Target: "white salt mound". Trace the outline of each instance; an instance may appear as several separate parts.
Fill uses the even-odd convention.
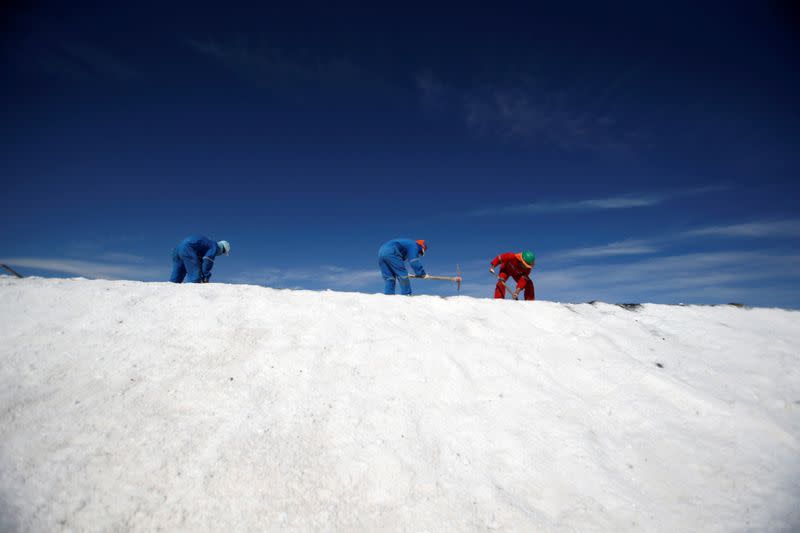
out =
[[[800,312],[773,309],[648,305],[633,310],[606,304],[570,304],[416,296],[411,298],[351,293],[276,290],[240,285],[2,278],[0,284],[0,525],[2,531],[469,531],[789,531],[800,526]]]

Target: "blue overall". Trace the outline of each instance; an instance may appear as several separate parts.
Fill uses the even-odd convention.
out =
[[[190,236],[179,243],[172,253],[173,267],[170,282],[179,283],[185,281],[191,283],[207,282],[210,278],[214,263],[214,258],[221,252],[216,242],[202,236]]]
[[[380,247],[378,257],[378,262],[381,273],[385,281],[384,294],[391,295],[395,294],[396,281],[399,281],[401,295],[411,295],[411,286],[404,262],[408,260],[416,276],[424,276],[425,272],[420,259],[422,250],[419,244],[410,239],[394,239],[387,242]]]

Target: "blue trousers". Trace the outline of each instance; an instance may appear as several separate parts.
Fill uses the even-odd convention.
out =
[[[172,253],[173,266],[172,273],[169,280],[174,283],[181,283],[184,281],[191,283],[199,283],[202,279],[202,274],[200,260],[192,250],[184,251],[176,249]]]
[[[391,295],[395,294],[396,280],[400,285],[400,291],[402,295],[411,295],[411,286],[408,273],[406,269],[404,261],[398,256],[391,254],[380,254],[378,262],[382,275],[385,281],[384,294]]]

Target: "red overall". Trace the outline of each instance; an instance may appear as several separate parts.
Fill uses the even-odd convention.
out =
[[[499,273],[499,280],[496,286],[494,298],[502,299],[505,297],[506,287],[505,281],[511,276],[517,283],[517,292],[524,290],[524,300],[535,300],[535,287],[530,277],[531,267],[526,266],[519,256],[520,255],[510,252],[499,255],[491,261],[492,268],[502,264]]]

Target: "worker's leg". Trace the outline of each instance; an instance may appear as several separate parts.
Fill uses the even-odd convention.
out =
[[[187,274],[185,281],[189,283],[200,283],[202,280],[202,274],[200,261],[198,257],[191,252],[181,256],[181,257],[185,266]]]
[[[379,267],[385,282],[384,289],[384,294],[390,295],[394,295],[395,291],[397,274],[395,270],[396,264],[395,258],[391,255],[383,255],[379,257]],[[400,261],[400,266],[405,270],[402,261]]]
[[[529,277],[524,277],[520,283],[520,285],[524,290],[524,299],[528,301],[533,301],[535,298],[535,289],[534,285],[532,281]]]
[[[404,262],[401,257],[394,255],[390,255],[385,257],[387,265],[396,278],[400,286],[400,294],[405,295],[411,295],[411,287],[409,279],[409,275]]]
[[[395,278],[384,278],[385,283],[384,284],[384,294],[389,295],[394,295],[396,290],[396,282]]]
[[[404,276],[398,276],[397,280],[400,286],[400,294],[405,295],[411,295],[412,291],[410,281],[408,275]]]
[[[508,278],[508,274],[502,271],[499,274],[499,279],[496,285],[495,290],[494,299],[504,299],[505,297],[506,289],[505,282]]]
[[[178,256],[177,250],[173,250],[172,256],[173,266],[171,275],[169,281],[175,283],[182,283],[186,275],[186,269],[184,265],[183,261],[179,255]]]

